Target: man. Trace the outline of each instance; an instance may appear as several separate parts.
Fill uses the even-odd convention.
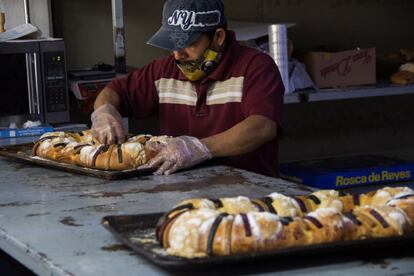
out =
[[[221,163],[271,176],[278,177],[278,141],[280,137],[283,99],[283,84],[278,70],[272,58],[256,50],[240,46],[236,40],[234,32],[228,30],[222,0],[167,0],[164,5],[162,26],[154,36],[149,40],[148,44],[172,51],[172,55],[156,60],[124,77],[112,81],[99,95],[94,106],[95,110],[91,117],[93,134],[102,142],[111,144],[124,141],[125,133],[121,123],[120,111],[125,115],[133,115],[137,117],[145,117],[157,112],[160,116],[160,126],[161,134],[173,136],[159,154],[148,163],[147,167],[158,167],[156,174],[169,174],[181,169],[193,166],[214,157]]]

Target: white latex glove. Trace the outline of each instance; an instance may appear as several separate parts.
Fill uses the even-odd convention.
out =
[[[212,158],[211,154],[207,147],[198,139],[196,137],[186,136],[181,136],[169,139],[167,143],[159,153],[147,163],[146,167],[154,168],[159,167],[157,171],[153,174],[158,175],[164,174],[168,175],[178,170],[191,167],[204,161]]]
[[[125,140],[126,133],[124,128],[122,124],[122,118],[120,114],[116,108],[108,103],[101,106],[94,111],[91,116],[92,125],[91,129],[92,131],[92,135],[97,138],[100,142],[104,144],[108,144],[123,143]]]

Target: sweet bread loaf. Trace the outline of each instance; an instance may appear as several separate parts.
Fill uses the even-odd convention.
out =
[[[182,257],[192,258],[253,252],[324,243],[372,238],[386,237],[410,234],[414,233],[414,191],[406,187],[387,187],[379,190],[359,195],[342,194],[331,190],[323,190],[315,192],[307,196],[289,197],[274,192],[265,198],[251,200],[246,197],[224,198],[216,200],[199,198],[183,201],[160,219],[156,229],[156,236],[161,245],[169,254]],[[303,201],[302,210],[297,202],[298,197]],[[303,205],[307,208],[305,212]]]
[[[392,207],[396,207],[402,209],[411,221],[414,223],[414,192],[410,191],[412,192],[408,192],[399,194],[387,201],[387,205]]]
[[[399,71],[391,75],[390,79],[392,83],[402,85],[413,84],[414,82],[414,63],[410,62],[402,64],[399,68]]]
[[[43,134],[35,144],[32,150],[33,155],[41,157],[59,162],[73,164],[85,167],[106,170],[124,170],[136,168],[144,164],[150,159],[155,156],[167,141],[168,137],[164,136],[139,135],[131,137],[123,144],[111,145],[102,144],[92,136],[90,129],[80,132],[51,132]]]
[[[407,71],[399,71],[391,75],[390,79],[393,84],[405,85],[414,83],[414,73]]]
[[[414,73],[414,63],[410,62],[409,63],[405,63],[403,64],[399,67],[399,71],[407,71],[413,73]]]
[[[323,208],[303,218],[296,217],[290,218],[284,218],[268,212],[254,212],[235,214],[220,213],[216,210],[204,209],[196,209],[181,213],[174,221],[170,222],[169,228],[163,233],[163,245],[168,254],[190,258],[255,252],[328,242],[339,241],[345,236],[345,229],[354,227],[353,223],[335,209],[329,208]]]
[[[352,213],[356,220],[355,225],[357,226],[351,234],[350,232],[350,238],[353,240],[376,237],[386,237],[402,235],[412,232],[412,225],[411,221],[402,209],[388,206],[381,206],[375,207],[367,205],[355,208]]]
[[[377,206],[381,206],[385,205],[392,199],[398,198],[402,197],[406,195],[414,194],[414,190],[408,187],[384,187],[384,188],[372,191],[364,194],[360,194],[359,197],[359,204],[357,204],[362,206],[366,205]]]
[[[319,208],[333,208],[341,212],[349,212],[357,206],[371,205],[376,206],[381,206],[386,204],[386,202],[392,198],[408,194],[414,194],[413,190],[407,187],[386,187],[381,189],[364,194],[349,194],[334,190],[322,190],[314,192],[308,195],[292,196],[288,196],[278,193],[272,193],[264,197],[257,199],[252,199],[242,196],[231,198],[221,198],[217,199],[197,198],[185,200],[179,203],[166,215],[173,216],[184,209],[188,210],[193,209],[210,209],[225,213],[232,214],[245,213],[253,211],[262,212],[264,211],[273,213],[283,217],[303,216],[310,212],[317,210]]]

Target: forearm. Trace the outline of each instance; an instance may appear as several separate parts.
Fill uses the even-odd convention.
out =
[[[276,137],[277,128],[277,124],[273,121],[266,117],[258,115],[254,115],[247,118],[233,127],[226,131],[200,140],[207,146],[214,158],[215,157],[219,157],[241,155],[252,151]]]
[[[95,111],[98,107],[99,107],[105,104],[109,103],[114,106],[117,110],[119,110],[121,103],[121,99],[119,95],[114,91],[111,89],[107,87],[105,87],[99,94],[95,101],[94,106]]]

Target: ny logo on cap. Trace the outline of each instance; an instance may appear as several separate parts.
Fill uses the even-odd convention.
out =
[[[168,24],[172,26],[180,26],[182,30],[186,31],[193,27],[201,27],[214,26],[219,24],[221,15],[220,11],[216,10],[204,12],[197,12],[185,10],[175,10],[171,16],[167,19]]]

